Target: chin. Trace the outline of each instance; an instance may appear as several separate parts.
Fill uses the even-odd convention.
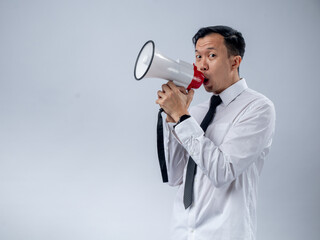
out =
[[[208,92],[214,92],[214,91],[211,86],[204,86],[205,90]]]

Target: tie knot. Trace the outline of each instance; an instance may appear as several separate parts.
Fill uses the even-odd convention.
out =
[[[211,101],[210,108],[214,108],[218,106],[222,101],[219,95],[214,95],[211,97]]]

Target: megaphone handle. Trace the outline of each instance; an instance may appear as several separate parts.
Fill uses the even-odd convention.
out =
[[[165,158],[164,144],[163,133],[163,121],[161,113],[165,111],[161,108],[160,108],[158,113],[157,132],[157,146],[158,156],[160,167],[163,183],[168,182],[168,176]]]

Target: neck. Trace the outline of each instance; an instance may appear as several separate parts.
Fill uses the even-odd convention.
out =
[[[235,71],[232,72],[230,78],[231,76],[231,82],[232,84],[230,86],[234,84],[235,83],[240,80],[239,74],[238,71],[239,70]]]
[[[232,74],[229,79],[228,81],[227,79],[228,84],[224,87],[226,88],[220,90],[220,91],[214,93],[219,94],[229,87],[234,84],[240,80],[240,78],[237,72],[236,74]]]

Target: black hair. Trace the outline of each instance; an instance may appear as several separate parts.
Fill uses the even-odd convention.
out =
[[[212,26],[206,27],[199,29],[192,39],[194,46],[196,46],[196,44],[199,38],[202,38],[210,34],[215,33],[222,35],[224,38],[225,45],[227,49],[229,57],[230,56],[235,56],[240,55],[242,59],[243,58],[245,51],[245,41],[241,33],[237,31],[230,27],[226,26],[219,25],[217,26]]]

